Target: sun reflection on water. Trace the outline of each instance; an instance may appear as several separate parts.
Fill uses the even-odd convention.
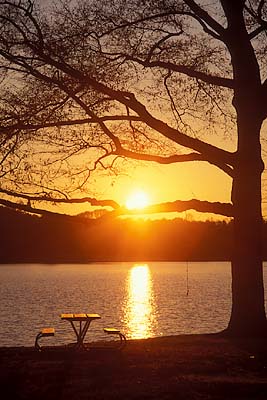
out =
[[[127,286],[128,292],[128,298],[125,310],[125,318],[128,330],[128,336],[132,338],[146,338],[152,336],[154,331],[156,322],[155,317],[152,282],[150,270],[147,264],[139,264],[134,266],[129,270]]]

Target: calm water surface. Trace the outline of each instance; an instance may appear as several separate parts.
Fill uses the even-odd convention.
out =
[[[230,263],[211,262],[195,263],[150,262],[148,263],[102,263],[83,265],[0,265],[0,346],[33,345],[35,335],[41,327],[53,326],[56,330],[56,337],[45,340],[47,344],[63,344],[74,340],[74,335],[69,323],[58,318],[61,313],[78,313],[83,312],[100,314],[102,318],[92,322],[85,341],[107,339],[102,329],[107,326],[114,326],[120,328],[128,338],[142,338],[174,334],[216,332],[226,327],[229,319],[231,306],[231,286]]]

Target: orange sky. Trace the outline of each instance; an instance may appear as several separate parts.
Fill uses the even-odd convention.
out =
[[[106,192],[107,198],[109,195],[120,203],[125,204],[130,192],[136,188],[141,189],[147,193],[150,199],[151,203],[157,203],[169,201],[174,201],[178,199],[185,200],[195,198],[212,201],[230,201],[231,181],[227,176],[216,168],[206,163],[188,163],[163,166],[155,164],[147,164],[143,163],[132,172],[132,177],[125,177],[117,178],[114,185],[110,187],[103,188],[103,192]]]
[[[206,162],[198,162],[180,163],[169,165],[161,165],[154,163],[150,163],[140,162],[136,168],[129,171],[129,176],[120,176],[115,178],[111,185],[111,179],[103,179],[99,181],[99,193],[102,198],[111,198],[124,205],[131,192],[136,189],[140,189],[147,193],[152,204],[156,203],[179,200],[185,200],[195,198],[202,200],[226,202],[231,202],[231,193],[232,179],[222,171]],[[217,136],[215,145],[234,151],[234,143],[230,139],[221,141]],[[217,218],[217,215],[202,214],[198,214],[191,211],[186,214],[191,214],[198,218]],[[263,215],[267,218],[267,204],[263,202]],[[264,182],[266,180],[267,174],[265,169],[263,177]],[[265,195],[263,191],[263,200],[265,200]],[[264,161],[267,165],[267,160]]]
[[[201,163],[197,162],[176,164],[164,166],[154,163],[148,163],[142,162],[133,169],[132,166],[128,176],[123,175],[113,178],[109,177],[105,178],[98,178],[95,186],[96,192],[96,197],[104,199],[113,199],[124,206],[131,193],[137,190],[141,190],[147,193],[149,200],[151,204],[179,200],[188,200],[194,198],[202,200],[228,202],[230,201],[231,191],[231,179],[225,174],[217,168],[207,163]],[[86,211],[89,205],[79,206],[79,211]],[[209,214],[203,214],[204,218],[209,218]],[[188,214],[194,214],[191,210]]]
[[[105,199],[112,199],[116,201],[121,205],[125,205],[132,192],[136,190],[143,190],[148,196],[151,204],[178,200],[186,200],[194,198],[211,201],[231,202],[231,189],[232,181],[230,177],[216,167],[204,162],[196,162],[180,163],[169,165],[160,165],[155,163],[141,162],[136,163],[134,168],[131,162],[127,175],[125,174],[114,177],[97,177],[93,188],[93,192],[87,195]],[[217,219],[217,215],[195,213],[191,210],[187,212],[187,216],[199,219]],[[88,210],[88,204],[83,205],[66,207],[64,212],[77,213]],[[267,204],[263,203],[263,215],[267,218]],[[180,214],[173,213],[168,215],[163,214],[159,217],[176,217]],[[266,170],[263,177],[265,181],[267,176]],[[179,215],[185,218],[185,212]],[[263,199],[265,198],[263,192]]]
[[[179,200],[188,200],[193,198],[215,202],[231,202],[231,191],[232,179],[219,169],[206,162],[196,162],[178,163],[170,165],[161,165],[156,163],[146,162],[133,162],[132,159],[129,163],[129,168],[124,170],[122,175],[102,177],[104,176],[93,175],[89,185],[90,191],[83,196],[91,196],[102,199],[112,199],[116,201],[121,205],[125,205],[131,193],[137,190],[143,190],[147,195],[151,204]],[[208,138],[209,142],[217,146],[230,151],[234,151],[236,138],[230,139],[222,138],[219,135]],[[57,212],[66,212],[72,214],[83,212],[88,210],[89,204],[82,205],[58,207]],[[196,213],[191,210],[186,213],[188,218],[192,217],[199,219],[221,219],[216,215]],[[168,215],[162,214],[159,216],[164,218],[169,217],[173,218],[179,216],[185,217],[185,213],[179,214],[173,213]],[[263,203],[263,215],[267,219],[267,203]],[[262,180],[267,183],[267,173],[266,169]],[[266,200],[264,190],[263,192],[263,200]],[[262,129],[266,132],[266,126]]]

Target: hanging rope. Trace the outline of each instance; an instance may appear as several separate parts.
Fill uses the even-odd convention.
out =
[[[189,264],[187,259],[186,264],[186,296],[189,296]],[[187,217],[187,213],[185,210],[185,218],[186,222],[188,222]]]
[[[188,260],[186,263],[186,288],[187,288],[186,292],[186,296],[190,295],[189,294],[189,269]]]

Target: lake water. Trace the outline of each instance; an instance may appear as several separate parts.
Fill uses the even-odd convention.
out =
[[[92,322],[85,341],[108,339],[103,331],[104,327],[112,326],[120,328],[128,338],[141,338],[189,333],[203,333],[220,331],[228,325],[231,307],[231,286],[230,263],[220,262],[191,263],[179,262],[119,263],[100,263],[84,265],[0,265],[0,346],[32,346],[36,335],[40,328],[53,326],[56,330],[55,338],[43,339],[48,345],[74,342],[74,334],[69,323],[60,319],[60,313],[97,313],[101,315],[101,319]],[[265,280],[267,283],[266,265],[265,263]]]

